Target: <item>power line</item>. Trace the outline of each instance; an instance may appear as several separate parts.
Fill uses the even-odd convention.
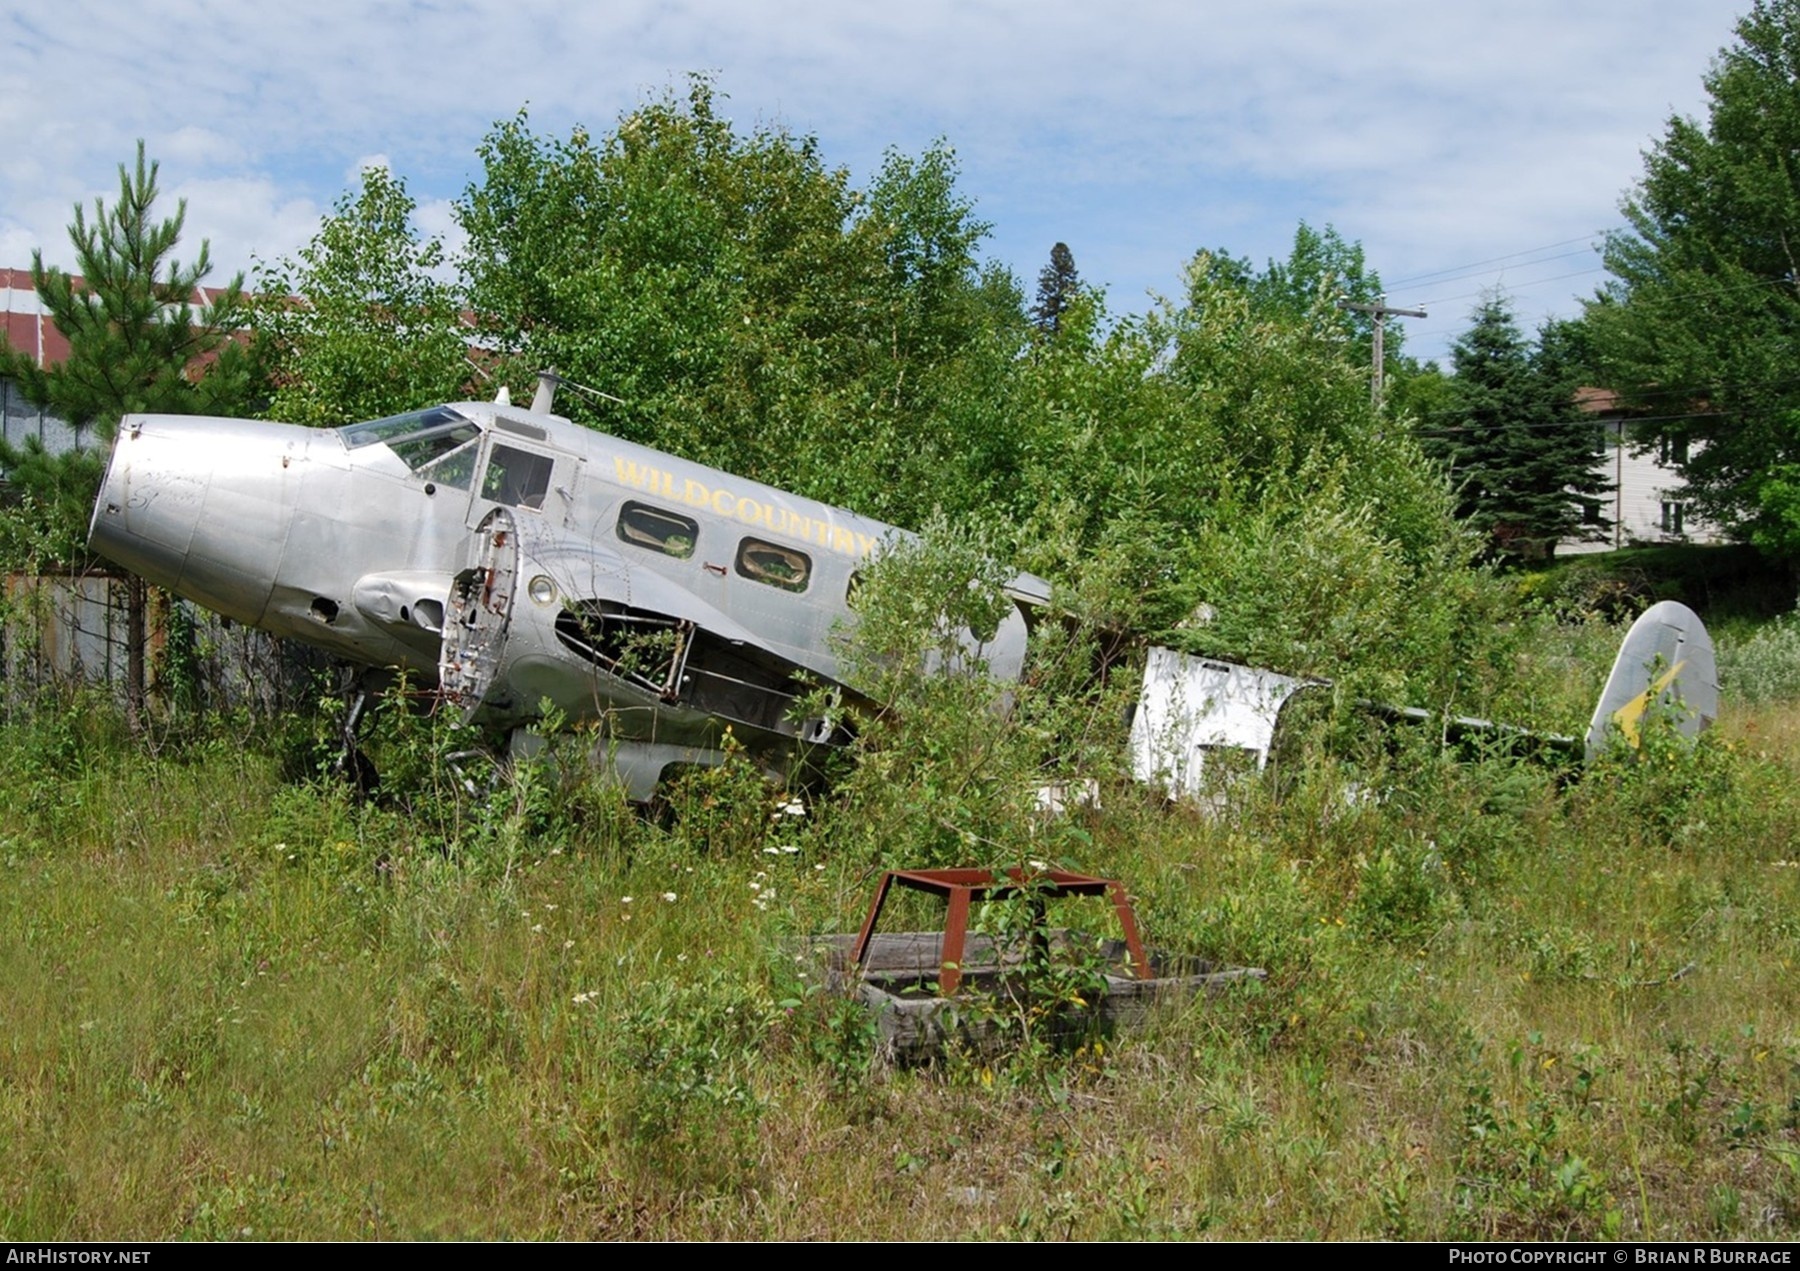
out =
[[[1627,303],[1649,307],[1683,304],[1696,300],[1757,290],[1793,288],[1800,293],[1800,280],[1791,275],[1723,286],[1633,296]],[[1528,293],[1540,285],[1607,270],[1597,269],[1527,281],[1519,287],[1518,292]],[[1483,291],[1433,298],[1423,302],[1440,307],[1460,300],[1480,297],[1488,293]],[[1450,355],[1455,336],[1444,335],[1441,354],[1424,353],[1420,355],[1428,359]],[[1546,311],[1541,317],[1548,318],[1552,311]]]
[[[1683,302],[1694,299],[1768,287],[1795,286],[1795,280],[1791,275],[1770,279],[1761,279],[1752,282],[1723,287],[1676,292],[1631,298],[1630,304],[1661,304]]]
[[[1710,382],[1688,385],[1662,386],[1651,388],[1624,390],[1609,390],[1630,401],[1676,397],[1695,398],[1747,391],[1788,389],[1800,385],[1800,377],[1778,380],[1760,380],[1726,383]]]
[[[1590,269],[1537,279],[1532,279],[1521,285],[1521,290],[1545,284],[1607,271],[1601,266]],[[1418,302],[1422,304],[1441,305],[1463,299],[1485,295],[1492,288],[1485,288],[1480,291],[1443,297],[1429,297]]]
[[[1711,383],[1630,391],[1610,390],[1627,403],[1649,399],[1678,398],[1696,399],[1722,396],[1748,390],[1777,391],[1800,387],[1800,377],[1791,377],[1786,379],[1725,384]],[[1695,412],[1695,415],[1718,415],[1743,413],[1743,408],[1734,407],[1724,410]],[[1444,416],[1463,413],[1459,408],[1441,408],[1432,412],[1433,416]],[[1691,417],[1685,414],[1668,418]]]
[[[1471,262],[1394,280],[1385,284],[1390,288],[1441,277],[1442,275],[1474,270],[1491,265],[1581,242],[1592,242],[1598,235],[1589,234],[1476,262]]]
[[[1471,265],[1458,269],[1439,271],[1435,274],[1401,280],[1396,286],[1422,282],[1436,277],[1443,283],[1459,282],[1484,272],[1500,272]],[[1564,252],[1522,261],[1503,267],[1507,269],[1527,267],[1550,262],[1590,255],[1589,251]]]
[[[1669,304],[1751,290],[1799,285],[1793,277],[1784,276],[1719,287],[1704,288],[1633,297],[1630,304]],[[1543,284],[1596,273],[1611,272],[1604,265],[1593,269],[1525,281],[1518,285],[1520,290],[1528,290]],[[1485,294],[1485,290],[1444,297],[1429,297],[1420,303],[1440,305]]]
[[[1481,270],[1491,266],[1501,266],[1493,272],[1503,274],[1509,261],[1528,266],[1579,256],[1582,252],[1560,252],[1550,256],[1543,253],[1578,243],[1596,244],[1615,231],[1603,231],[1449,267],[1408,276],[1386,283],[1389,292],[1412,285],[1456,282],[1478,277]],[[1633,303],[1649,305],[1678,304],[1694,300],[1767,288],[1800,287],[1800,280],[1785,277],[1717,287],[1692,289],[1634,298]],[[1527,294],[1536,289],[1559,282],[1611,272],[1605,265],[1506,285],[1516,294]],[[1489,289],[1441,296],[1426,295],[1415,301],[1416,305],[1438,307],[1480,297]]]
[[[1614,390],[1626,410],[1636,403],[1666,399],[1715,400],[1744,392],[1780,392],[1800,388],[1800,375],[1783,379],[1746,381],[1727,383],[1713,382],[1638,390]],[[1647,415],[1627,414],[1605,417],[1589,415],[1566,421],[1547,421],[1540,423],[1519,423],[1519,427],[1552,427],[1567,423],[1600,423],[1605,418],[1621,418],[1630,423],[1674,422],[1687,419],[1730,419],[1763,414],[1778,407],[1733,406]],[[1415,417],[1418,422],[1430,428],[1430,421],[1464,416],[1467,412],[1459,407],[1443,407]],[[1546,404],[1566,405],[1567,399],[1559,395]]]

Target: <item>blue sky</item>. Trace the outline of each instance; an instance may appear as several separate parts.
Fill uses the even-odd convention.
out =
[[[205,236],[222,272],[295,251],[366,162],[384,162],[409,182],[427,230],[455,236],[449,205],[476,172],[475,146],[493,122],[528,106],[538,131],[608,130],[619,115],[698,71],[713,75],[729,118],[818,136],[824,158],[865,182],[889,146],[915,154],[940,136],[958,151],[963,191],[995,229],[985,251],[1031,287],[1054,242],[1067,241],[1085,280],[1104,286],[1113,311],[1138,311],[1179,288],[1182,268],[1197,249],[1221,247],[1259,262],[1284,254],[1301,219],[1361,241],[1395,303],[1429,309],[1430,319],[1406,322],[1408,353],[1440,357],[1485,288],[1504,287],[1526,324],[1571,311],[1602,279],[1590,243],[1619,222],[1618,204],[1672,113],[1703,114],[1702,76],[1749,0],[1517,0],[1509,6],[1416,0],[1125,0],[1109,9],[1059,0],[917,0],[909,6],[803,0],[573,3],[542,0],[317,1],[281,6],[216,0],[78,1],[0,10],[0,264],[28,265],[33,247],[67,266],[70,208],[116,189],[116,168],[144,137],[169,195],[188,200],[188,252]]]

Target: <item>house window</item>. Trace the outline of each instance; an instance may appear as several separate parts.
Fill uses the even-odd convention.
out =
[[[1661,506],[1661,529],[1663,533],[1678,536],[1684,534],[1684,515],[1685,505],[1678,501],[1662,501]]]
[[[1658,455],[1659,463],[1665,466],[1686,464],[1689,456],[1688,440],[1684,438],[1672,438],[1664,436],[1659,442]]]
[[[736,571],[741,576],[789,591],[800,592],[805,590],[810,579],[811,561],[805,553],[759,540],[747,538],[741,541],[736,558]]]
[[[697,539],[698,523],[687,517],[655,508],[641,503],[628,501],[622,506],[617,525],[618,537],[624,541],[680,559],[692,557]]]

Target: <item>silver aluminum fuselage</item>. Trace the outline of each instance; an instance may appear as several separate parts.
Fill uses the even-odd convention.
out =
[[[471,713],[503,728],[530,723],[547,700],[573,722],[605,716],[620,738],[651,747],[646,771],[691,752],[696,762],[715,761],[723,727],[776,744],[806,738],[807,722],[783,721],[770,701],[746,705],[744,694],[759,691],[777,705],[793,696],[796,674],[830,685],[840,682],[837,638],[850,618],[847,597],[855,571],[900,531],[883,523],[505,403],[460,403],[433,411],[437,441],[383,440],[376,424],[329,431],[257,421],[171,416],[128,416],[121,424],[89,532],[92,550],[155,583],[237,621],[320,647],[355,664],[404,668],[417,683],[456,687]],[[688,661],[672,666],[668,683],[648,684],[617,657],[621,647],[572,628],[570,614],[602,611],[655,622]],[[1016,610],[979,651],[997,676],[1016,677],[1024,657],[1025,626]],[[692,529],[661,551],[620,527],[626,508]],[[496,540],[513,575],[505,597],[477,573],[494,570]],[[1042,598],[1041,581],[1022,577],[1014,589],[1021,598]],[[457,662],[473,649],[483,661],[478,672]],[[529,473],[525,487],[503,477]]]

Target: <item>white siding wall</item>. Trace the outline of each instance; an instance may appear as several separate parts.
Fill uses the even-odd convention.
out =
[[[1609,424],[1607,452],[1597,459],[1596,468],[1603,480],[1618,487],[1607,495],[1604,513],[1615,526],[1603,542],[1565,542],[1557,547],[1558,556],[1606,551],[1616,547],[1670,542],[1715,543],[1725,541],[1718,528],[1695,516],[1691,510],[1679,504],[1670,493],[1682,484],[1678,474],[1659,460],[1658,451],[1638,452],[1629,441],[1621,444],[1617,424]]]

